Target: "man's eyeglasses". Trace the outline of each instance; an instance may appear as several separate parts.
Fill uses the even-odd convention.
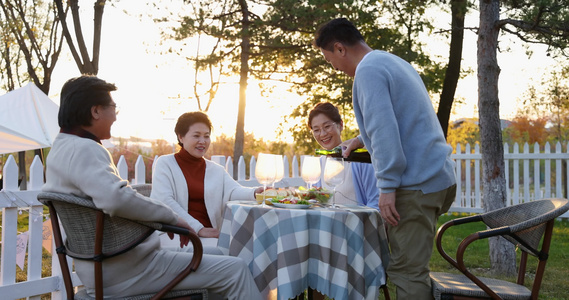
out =
[[[118,115],[120,111],[120,107],[115,103],[116,104],[103,105],[106,107],[114,107],[115,111],[115,114]]]
[[[312,132],[314,136],[317,136],[324,133],[329,133],[333,130],[333,126],[337,125],[336,124],[335,122],[327,122],[321,127],[323,128],[315,127],[317,128],[312,128]]]

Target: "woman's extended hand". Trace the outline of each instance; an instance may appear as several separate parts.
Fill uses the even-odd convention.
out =
[[[199,229],[198,235],[199,237],[212,238],[219,238],[219,230],[218,230],[214,228],[209,228],[203,227],[200,231]]]
[[[256,188],[254,193],[256,194],[254,195],[260,194],[264,192],[265,188],[261,186],[261,187]]]

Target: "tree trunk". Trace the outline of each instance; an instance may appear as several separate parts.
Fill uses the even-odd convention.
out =
[[[480,20],[477,46],[479,109],[479,117],[482,161],[483,169],[483,204],[485,213],[506,206],[506,188],[504,155],[499,112],[498,81],[500,71],[497,61],[497,42],[500,28],[496,26],[499,16],[500,5],[499,0],[480,0]],[[510,276],[516,274],[516,259],[514,245],[501,238],[489,238],[491,268],[496,273]]]
[[[452,27],[449,57],[449,62],[446,71],[438,108],[437,115],[445,137],[447,136],[450,115],[457,85],[460,76],[464,31],[464,20],[467,9],[467,5],[466,0],[456,0],[451,1],[452,21]]]
[[[249,12],[246,0],[239,0],[240,5],[243,17],[242,24],[241,59],[240,73],[239,92],[239,102],[236,129],[233,160],[233,177],[237,179],[238,173],[238,166],[239,158],[243,155],[244,143],[244,126],[246,102],[246,94],[249,69],[250,42],[249,23]]]
[[[68,9],[63,7],[63,0],[55,0],[59,18],[60,18],[62,26],[63,34],[66,40],[72,55],[81,74],[86,74],[97,75],[98,71],[100,51],[102,20],[106,0],[94,0],[94,10],[93,51],[93,59],[90,58],[83,34],[80,20],[79,1],[77,0],[72,0],[67,3],[71,9],[74,30],[77,43],[77,48],[71,35],[67,21],[67,15]]]

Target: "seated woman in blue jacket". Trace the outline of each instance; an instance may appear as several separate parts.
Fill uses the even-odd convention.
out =
[[[379,192],[376,179],[372,165],[367,163],[347,162],[349,167],[345,168],[345,175],[344,182],[340,185],[336,187],[336,204],[357,205],[372,207],[378,209]],[[337,107],[330,103],[326,102],[322,102],[317,104],[309,113],[308,122],[308,126],[311,130],[314,137],[321,147],[325,149],[330,150],[338,146],[342,143],[341,133],[343,129],[343,122]],[[324,188],[328,188],[322,178],[321,183]]]

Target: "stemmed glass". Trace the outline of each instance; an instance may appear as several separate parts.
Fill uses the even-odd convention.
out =
[[[307,183],[307,189],[310,189],[312,185],[316,183],[320,179],[321,173],[320,158],[312,156],[306,156],[303,160],[301,171],[301,176],[303,180]]]
[[[332,203],[331,207],[337,208],[339,207],[335,204],[336,192],[336,187],[344,182],[344,174],[345,164],[343,158],[327,156],[326,159],[324,174],[324,180],[327,185],[333,188]]]
[[[259,182],[259,183],[263,184],[265,191],[267,186],[275,181],[276,169],[275,160],[274,155],[262,153],[259,153],[258,158],[255,169],[255,176]],[[263,196],[262,207],[265,207],[265,200],[266,196],[263,191]]]
[[[275,188],[275,183],[280,181],[283,179],[284,175],[284,165],[283,156],[281,155],[273,155],[275,160],[275,166],[276,170],[275,179],[272,184],[272,187]]]

